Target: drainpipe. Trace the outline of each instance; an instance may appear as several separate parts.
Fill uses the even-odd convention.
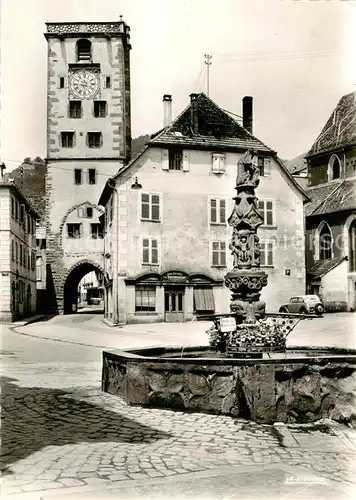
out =
[[[115,302],[116,307],[117,319],[119,315],[119,308],[118,285],[118,275],[119,263],[118,265],[119,257],[119,207],[118,192],[115,181],[113,179],[109,179],[108,182],[109,187],[113,190],[112,196],[113,198],[113,214],[117,214],[113,217],[116,218],[116,241],[117,245],[116,254],[116,261],[114,267],[114,277],[113,284],[116,284],[116,290],[114,290],[114,285],[112,288],[112,293],[116,292],[114,297],[112,297],[113,303]],[[119,321],[115,319],[115,323],[119,323]],[[111,226],[114,227],[114,225]]]

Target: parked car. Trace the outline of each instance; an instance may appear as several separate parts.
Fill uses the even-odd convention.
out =
[[[292,297],[288,303],[281,305],[279,312],[284,313],[293,313],[308,314],[306,313],[315,314],[322,314],[324,311],[324,307],[320,299],[317,295],[301,295]]]

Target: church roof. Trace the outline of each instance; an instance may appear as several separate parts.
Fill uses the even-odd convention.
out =
[[[305,205],[305,216],[310,216],[321,215],[356,209],[356,179],[353,178],[334,183],[325,184],[319,187],[320,186],[306,190],[311,202]]]
[[[343,96],[338,103],[307,155],[307,158],[316,154],[331,151],[335,149],[356,143],[356,91]]]

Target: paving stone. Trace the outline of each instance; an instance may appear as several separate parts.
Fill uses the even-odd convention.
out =
[[[109,480],[114,481],[119,481],[123,480],[128,479],[132,476],[124,473],[117,473],[109,476]],[[146,477],[148,476],[144,475],[145,478],[148,478]]]
[[[74,478],[67,478],[63,477],[59,479],[61,483],[66,486],[81,486],[85,484],[84,482],[78,479]]]

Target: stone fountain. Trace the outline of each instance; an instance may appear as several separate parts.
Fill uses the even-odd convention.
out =
[[[131,405],[136,405],[229,415],[261,422],[312,422],[322,418],[330,418],[344,422],[356,423],[356,350],[338,348],[286,347],[286,338],[300,320],[315,315],[277,314],[266,314],[265,304],[260,298],[262,288],[267,285],[267,274],[260,269],[260,248],[257,230],[264,220],[258,209],[255,191],[259,183],[258,168],[254,151],[247,151],[238,163],[237,170],[235,205],[228,222],[233,229],[230,247],[234,258],[233,269],[225,275],[225,284],[232,294],[229,314],[209,316],[213,323],[208,332],[210,346],[169,347],[165,346],[119,351],[103,351],[102,390],[123,398]]]

